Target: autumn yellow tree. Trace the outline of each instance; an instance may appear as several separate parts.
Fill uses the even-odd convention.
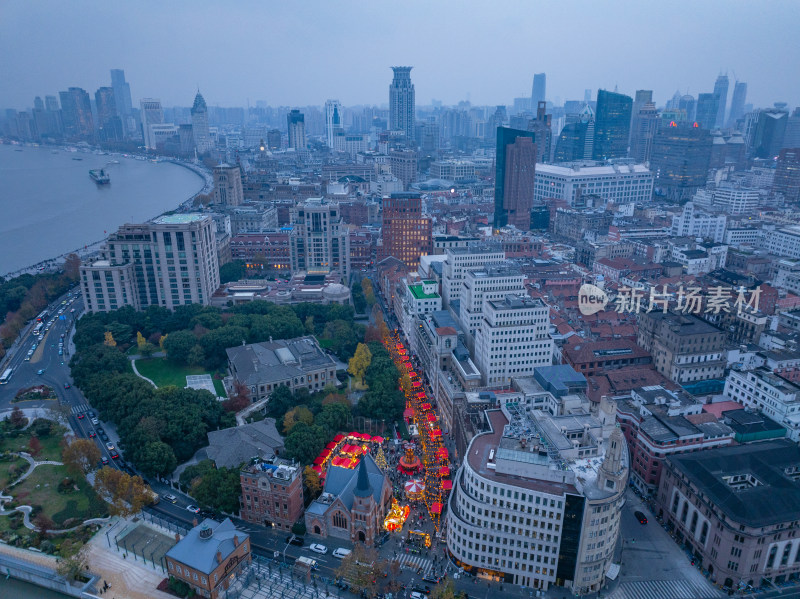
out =
[[[367,278],[363,278],[361,282],[363,293],[364,291],[365,298],[369,306],[373,306],[376,302],[376,298],[371,280]]]
[[[111,347],[115,347],[117,344],[113,337],[113,335],[111,331],[106,331],[104,337],[105,337],[104,344],[107,346]]]
[[[298,422],[302,422],[308,425],[313,424],[314,418],[312,413],[306,406],[302,405],[289,410],[285,415],[283,422],[284,432],[287,436]]]
[[[372,355],[367,345],[363,343],[359,343],[357,347],[354,355],[349,361],[348,372],[357,379],[357,384],[363,386],[363,382],[366,371],[371,363]]]
[[[161,351],[164,351],[164,341],[166,340],[167,336],[168,335],[164,335],[159,338],[159,347]]]
[[[111,504],[110,510],[113,514],[125,517],[141,512],[142,507],[151,501],[151,493],[140,476],[131,476],[119,470],[105,466],[96,473],[94,487],[98,494]]]
[[[84,476],[90,472],[101,459],[101,452],[95,443],[89,439],[75,439],[62,450],[62,461],[69,470],[74,473],[82,473]]]
[[[318,473],[309,465],[304,469],[303,476],[303,480],[308,497],[312,500],[317,498],[321,494],[322,487]]]
[[[140,350],[147,344],[147,341],[141,332],[137,332],[137,345]]]

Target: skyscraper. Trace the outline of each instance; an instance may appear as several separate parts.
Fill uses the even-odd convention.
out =
[[[135,131],[135,125],[133,121],[131,93],[129,84],[125,80],[124,70],[120,69],[114,69],[110,70],[112,86],[114,93],[114,97],[118,115],[122,121],[126,138]]]
[[[679,99],[677,108],[685,113],[685,118],[681,119],[692,122],[696,120],[696,101],[694,97],[688,94],[685,94]]]
[[[534,75],[532,87],[531,105],[533,109],[538,106],[539,102],[543,102],[546,101],[546,73],[539,73]]]
[[[410,72],[413,67],[391,67],[394,73],[394,77],[389,90],[389,129],[403,131],[409,140],[414,139],[415,109],[415,89],[410,77]]]
[[[728,122],[728,127],[735,127],[737,120],[741,119],[744,115],[744,106],[746,101],[747,89],[747,83],[736,81],[733,92],[729,117]]]
[[[674,201],[680,201],[690,199],[698,189],[705,186],[712,149],[712,139],[709,130],[698,127],[696,123],[674,122],[669,125],[661,128],[654,137],[649,169],[654,173],[656,192]]]
[[[629,96],[604,90],[598,90],[595,114],[595,129],[593,155],[593,159],[600,160],[626,157],[627,153],[633,100]]]
[[[287,113],[288,137],[288,147],[298,151],[302,151],[306,149],[306,140],[304,116],[299,110],[295,109]]]
[[[495,190],[495,205],[494,230],[511,224],[524,231],[530,230],[530,213],[533,202],[536,156],[535,133],[500,126],[497,130]]]
[[[535,134],[534,140],[537,148],[536,158],[536,162],[543,163],[550,162],[551,158],[552,144],[552,128],[551,115],[546,113],[546,102],[541,100],[536,107],[536,117],[529,120],[527,129]]]
[[[586,104],[579,115],[567,115],[566,124],[560,133],[556,147],[554,162],[568,162],[585,159],[591,160],[593,154],[594,136],[594,114],[590,106]]]
[[[91,109],[91,103],[89,95],[83,88],[71,87],[65,92],[59,92],[62,110],[62,115],[65,133],[69,137],[85,139],[89,139],[93,137],[94,133],[94,127]]]
[[[350,262],[349,229],[342,219],[338,203],[322,198],[309,198],[292,209],[290,218],[294,229],[290,235],[291,258],[292,271],[304,271],[308,274],[319,273],[337,272],[345,283],[349,280]]]
[[[208,112],[206,103],[198,89],[191,111],[192,132],[196,149],[198,153],[202,154],[210,150],[212,146],[209,128]]]
[[[658,112],[654,103],[648,102],[639,109],[638,114],[633,121],[634,126],[631,135],[630,155],[638,164],[650,161],[653,140],[659,125],[659,119]]]
[[[232,166],[228,164],[222,163],[213,168],[214,185],[214,203],[218,205],[231,206],[240,206],[243,202],[243,188],[241,176],[241,172],[238,166]]]
[[[165,123],[162,106],[160,100],[149,98],[140,99],[140,115],[142,126],[142,133],[144,144],[147,149],[155,149],[155,140],[151,134],[151,126]]]
[[[337,100],[327,100],[325,104],[325,115],[326,141],[329,148],[334,149],[334,142],[337,134],[343,134],[343,127],[341,103]]]
[[[644,105],[652,102],[652,90],[637,90],[634,97],[633,106],[632,104],[631,121],[628,144],[631,144],[633,133],[637,127],[636,122],[639,115],[639,112]]]
[[[783,194],[786,202],[796,202],[800,201],[800,148],[792,148],[790,149],[782,149],[779,155],[778,159],[772,187],[773,192]]]
[[[392,193],[389,198],[384,198],[382,202],[382,235],[383,243],[379,251],[379,261],[390,256],[398,259],[405,263],[410,269],[416,269],[420,261],[420,256],[432,253],[432,224],[431,219],[422,213],[422,201],[419,193],[409,192]]]
[[[98,123],[98,133],[101,140],[108,141],[121,141],[123,138],[123,132],[122,121],[118,115],[115,100],[115,95],[112,87],[99,87],[95,94],[96,111]]]
[[[788,119],[788,111],[776,104],[776,107],[758,111],[757,119],[752,136],[750,149],[754,158],[773,159],[777,157],[783,145],[783,140]]]
[[[696,111],[696,120],[701,128],[711,130],[715,128],[719,104],[719,96],[714,93],[702,93],[698,95]]]
[[[719,98],[718,108],[715,123],[715,128],[722,128],[725,123],[725,116],[727,104],[727,98],[729,85],[729,81],[727,75],[719,75],[714,86],[714,94]]]

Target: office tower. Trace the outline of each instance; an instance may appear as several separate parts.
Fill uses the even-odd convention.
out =
[[[62,116],[65,133],[68,137],[84,139],[91,139],[94,134],[94,127],[91,109],[91,103],[89,95],[83,88],[71,87],[65,92],[59,92],[62,110]]]
[[[191,111],[192,132],[196,148],[198,153],[202,154],[208,151],[212,148],[211,135],[210,137],[208,111],[206,103],[198,89]]]
[[[306,150],[306,138],[304,116],[300,111],[295,109],[290,111],[287,115],[288,135],[288,147],[297,151],[302,151]]]
[[[639,116],[639,112],[644,105],[648,103],[652,103],[652,90],[638,90],[635,92],[631,114],[631,120],[628,143],[630,147],[634,129],[635,130],[637,126],[636,122]]]
[[[342,219],[338,203],[322,198],[308,198],[292,209],[290,218],[293,229],[290,235],[291,265],[293,272],[303,271],[309,274],[317,274],[338,273],[342,282],[347,283],[349,279],[350,267],[349,229]]]
[[[776,105],[777,107],[758,111],[757,118],[751,140],[751,152],[753,158],[773,159],[777,157],[783,145],[785,131],[788,121],[788,112],[783,108]]]
[[[415,183],[417,179],[418,161],[418,155],[416,151],[406,149],[404,150],[396,149],[389,152],[389,164],[391,172],[396,178],[402,182],[404,190],[407,190],[411,183]]]
[[[379,248],[379,261],[390,256],[400,260],[408,266],[410,270],[416,270],[419,265],[421,255],[431,254],[433,250],[432,241],[432,220],[423,214],[421,197],[419,193],[407,192],[392,193],[389,198],[382,199],[382,244]]]
[[[736,127],[736,122],[744,116],[744,106],[746,101],[747,89],[747,83],[736,81],[734,88],[731,102],[730,115],[728,121],[728,127]]]
[[[612,202],[619,205],[634,203],[646,203],[651,200],[653,188],[653,174],[642,164],[630,164],[615,166],[576,163],[563,165],[551,164],[538,164],[536,170],[534,188],[534,203],[542,204],[551,199],[559,199],[574,207],[586,204],[586,196],[597,196],[603,199],[605,203]]]
[[[787,202],[796,202],[800,201],[800,148],[785,148],[780,151],[772,186],[772,192],[782,194]]]
[[[241,177],[241,172],[239,167],[223,163],[216,166],[213,170],[214,184],[214,203],[219,205],[228,206],[240,206],[243,202],[243,187]]]
[[[714,86],[714,93],[718,98],[718,107],[715,122],[715,128],[722,128],[725,123],[725,116],[727,104],[727,98],[729,85],[729,81],[727,75],[719,75]]]
[[[539,73],[534,75],[532,87],[531,106],[533,108],[537,107],[539,103],[546,101],[546,73]]]
[[[270,129],[267,133],[267,147],[271,150],[280,150],[282,147],[282,136],[280,130],[276,129]]]
[[[633,99],[628,96],[604,90],[598,90],[595,114],[595,128],[593,154],[593,160],[604,160],[623,157],[627,156],[628,143]]]
[[[131,97],[130,86],[125,80],[124,70],[120,69],[114,69],[110,70],[112,86],[114,91],[115,103],[117,108],[117,112],[123,123],[126,137],[135,132],[135,125],[133,117],[133,107]]]
[[[644,163],[649,161],[651,153],[653,140],[659,125],[659,117],[658,112],[654,103],[650,102],[644,105],[639,109],[638,114],[633,121],[633,129],[631,133],[631,139],[630,156],[638,163]]]
[[[147,223],[123,225],[116,233],[111,234],[101,250],[99,260],[81,265],[80,276],[87,312],[106,312],[129,305],[140,311],[151,305],[161,306],[171,310],[178,306],[195,303],[208,304],[220,283],[214,220],[209,216],[198,214],[173,214],[159,217]]]
[[[551,115],[546,114],[546,102],[540,101],[536,108],[536,117],[528,122],[527,129],[535,134],[534,141],[537,149],[536,162],[541,163],[550,162],[552,147],[552,122]]]
[[[413,67],[391,67],[394,73],[394,77],[389,89],[389,129],[396,131],[403,131],[408,139],[412,140],[414,135],[415,113],[415,92],[413,83],[411,82],[410,73]]]
[[[501,127],[497,129],[495,189],[495,202],[494,229],[496,230],[511,224],[524,231],[528,231],[530,227],[530,211],[532,207],[536,158],[535,134],[533,132]]]
[[[60,109],[57,97],[48,95],[49,96],[45,96],[45,109],[49,111],[59,111]]]
[[[161,102],[157,99],[145,98],[140,101],[140,115],[142,126],[142,133],[145,147],[148,149],[156,149],[155,140],[150,128],[154,125],[164,124],[164,117]]]
[[[565,125],[560,134],[556,147],[554,162],[568,162],[586,159],[591,161],[593,153],[595,124],[593,111],[587,103],[578,115],[567,115]]]
[[[690,199],[697,190],[705,186],[712,149],[712,138],[708,130],[687,122],[673,122],[669,126],[661,127],[654,137],[650,163],[650,168],[656,178],[655,182],[656,192],[674,201],[684,201]]]
[[[699,125],[700,128],[711,130],[715,128],[716,121],[719,105],[719,96],[713,93],[702,93],[698,95],[696,110],[696,116],[695,120]]]
[[[95,94],[95,99],[96,111],[98,122],[98,133],[101,140],[106,141],[120,141],[124,138],[123,131],[123,125],[117,111],[114,92],[112,87],[100,87]]]
[[[688,94],[680,97],[677,107],[685,116],[679,120],[683,120],[692,122],[696,120],[696,101],[694,97]]]
[[[800,107],[797,107],[789,116],[786,125],[782,144],[782,148],[800,148]]]
[[[34,109],[37,110],[44,110],[44,103],[41,98],[40,96],[36,96],[34,100]]]
[[[334,141],[336,136],[344,133],[342,117],[342,110],[341,103],[337,100],[327,100],[325,104],[325,123],[326,141],[329,148],[334,150]]]
[[[589,104],[591,101],[591,89],[585,89],[584,96],[584,103]]]

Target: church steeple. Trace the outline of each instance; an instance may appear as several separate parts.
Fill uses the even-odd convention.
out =
[[[369,480],[366,464],[366,457],[360,461],[356,487],[354,491],[354,496],[364,498],[372,496],[374,492],[370,483]]]
[[[598,489],[613,492],[618,490],[625,484],[627,475],[627,469],[623,462],[623,453],[626,449],[624,436],[619,428],[615,428],[609,438],[605,456],[598,472]]]

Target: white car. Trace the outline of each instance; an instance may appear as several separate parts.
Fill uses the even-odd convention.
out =
[[[309,547],[310,550],[316,553],[321,554],[326,554],[328,550],[326,546],[319,544],[311,544]]]

